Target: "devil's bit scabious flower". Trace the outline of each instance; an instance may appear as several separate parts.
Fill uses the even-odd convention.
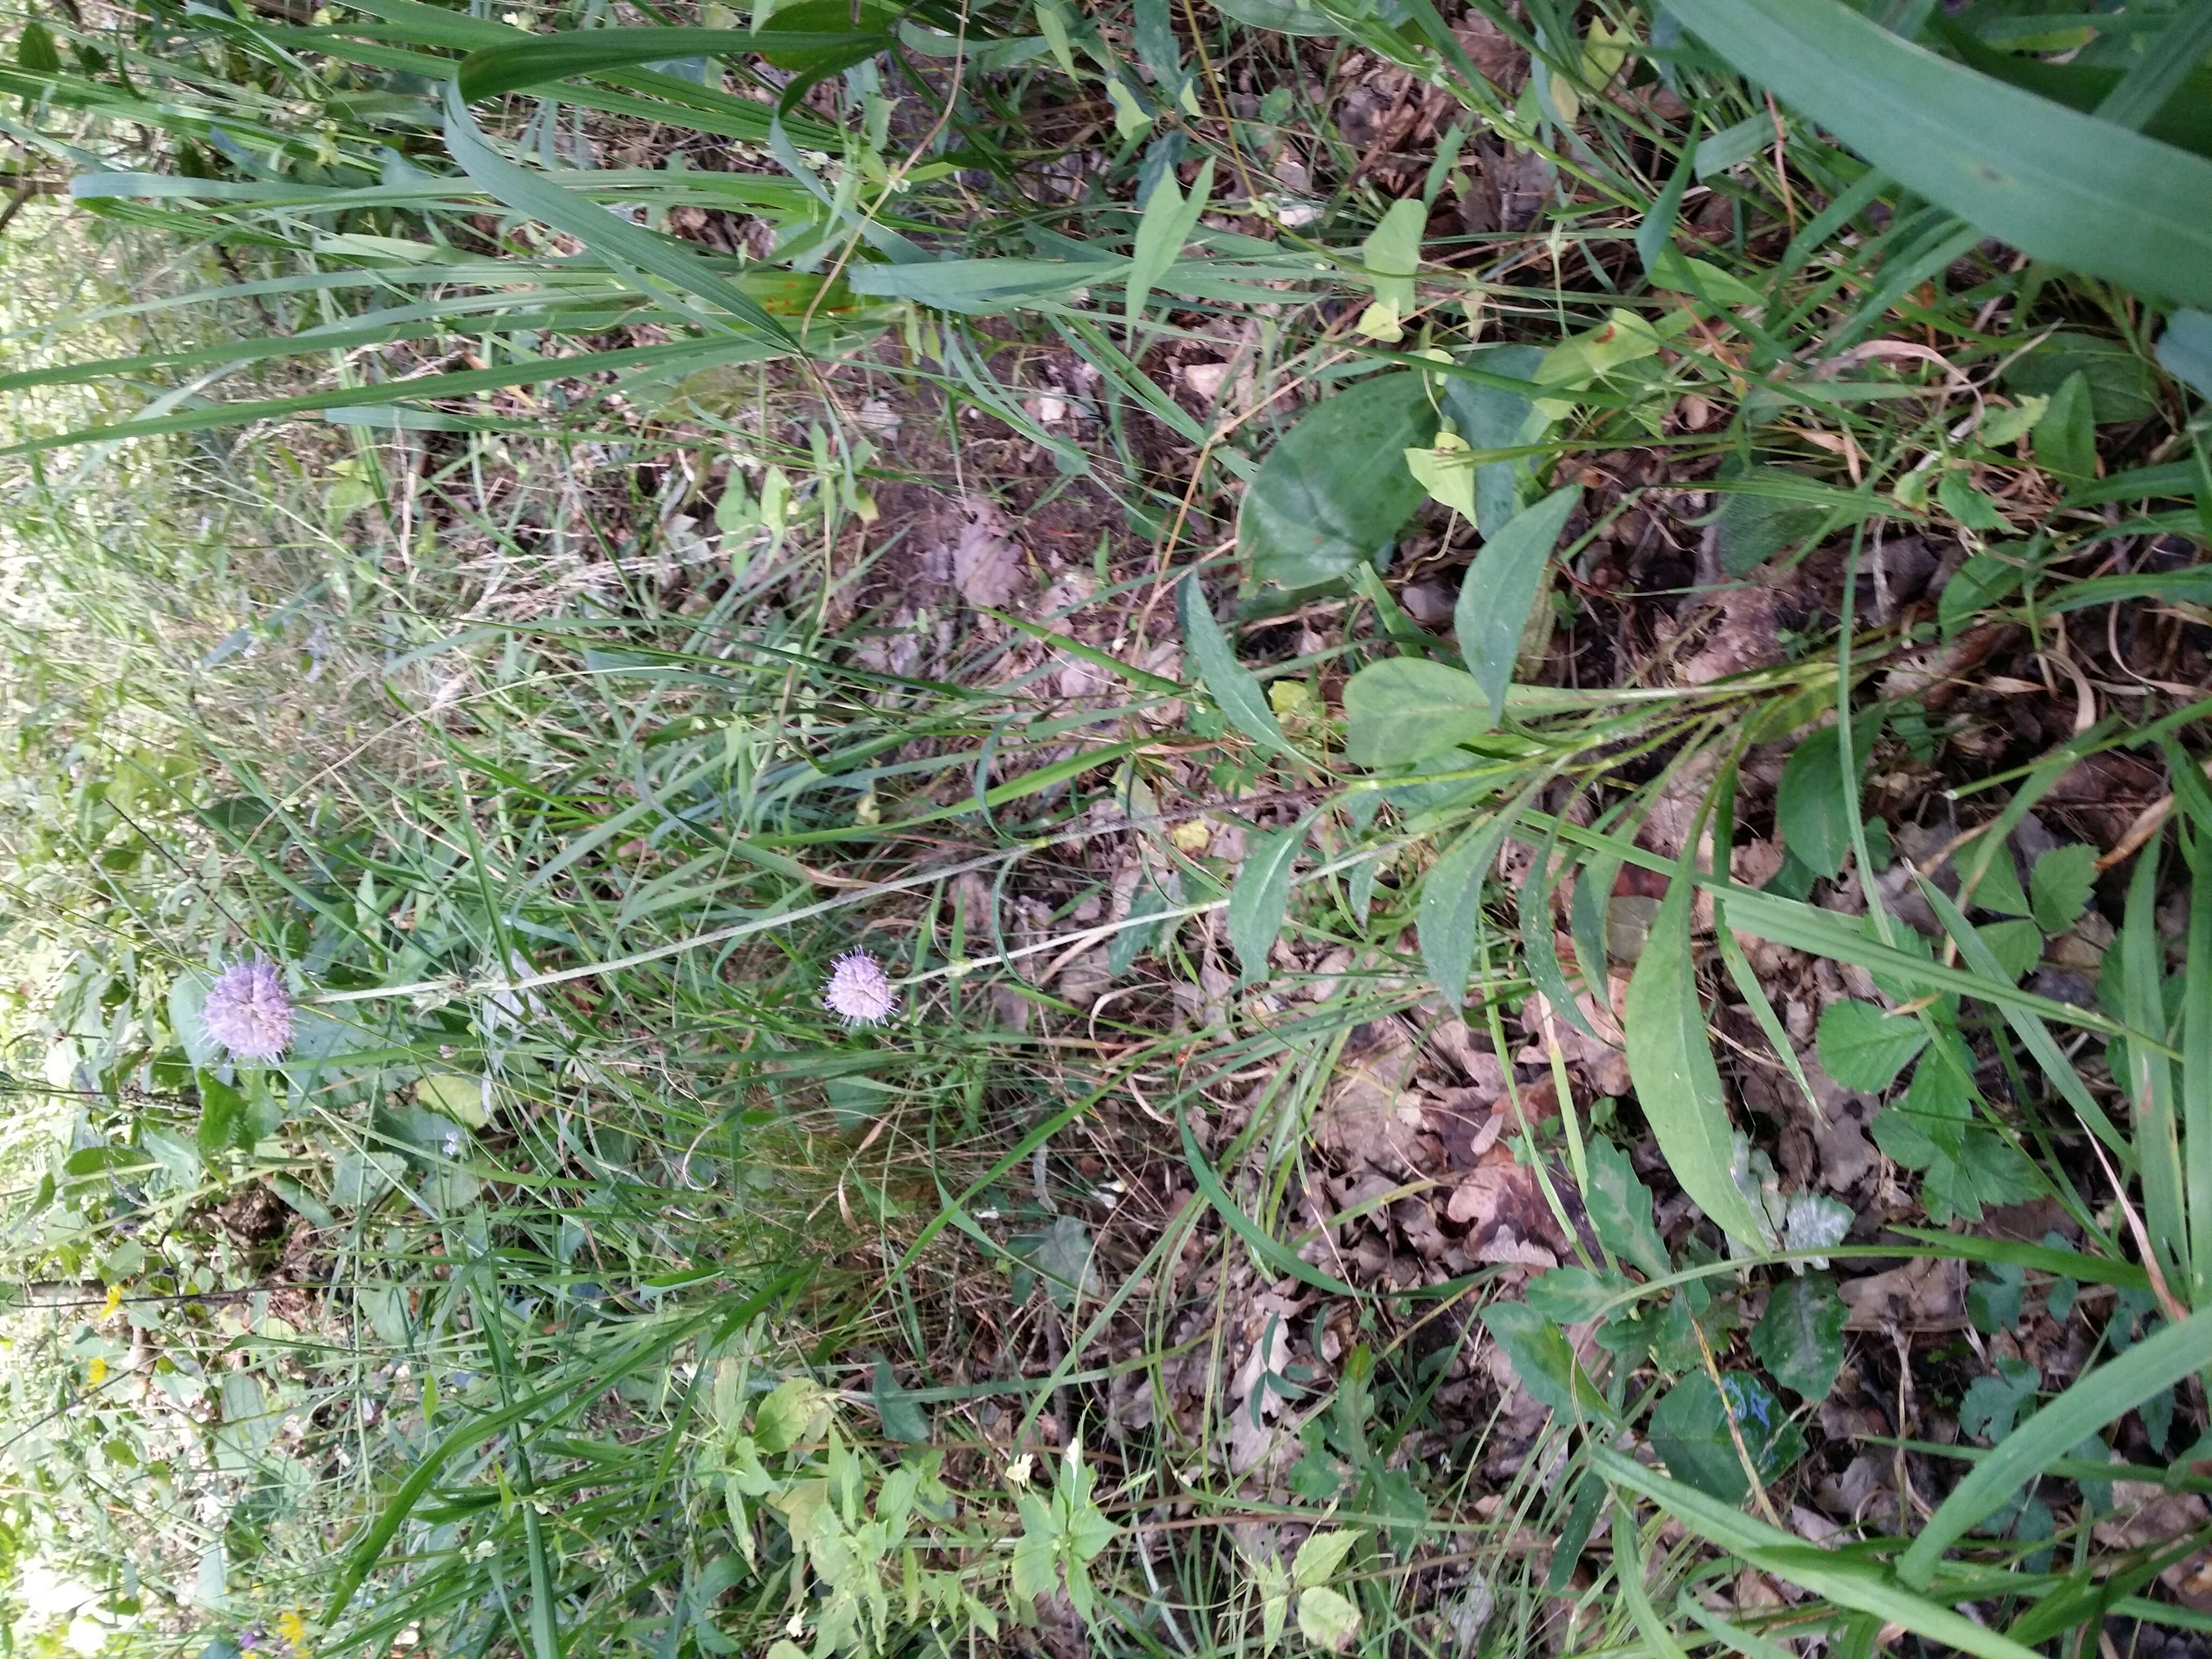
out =
[[[275,967],[264,961],[234,963],[217,978],[203,1005],[202,1021],[206,1034],[240,1060],[265,1062],[278,1060],[290,1042],[295,1010]]]
[[[841,1017],[848,1026],[884,1024],[896,1006],[896,995],[881,967],[866,950],[855,949],[837,958],[824,988],[823,1006]]]

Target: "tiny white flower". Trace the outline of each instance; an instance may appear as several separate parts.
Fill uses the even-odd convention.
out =
[[[823,1005],[850,1026],[878,1025],[886,1023],[896,1008],[897,996],[881,966],[866,950],[855,949],[837,958],[824,988]]]

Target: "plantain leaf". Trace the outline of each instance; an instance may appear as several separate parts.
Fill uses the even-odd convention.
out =
[[[1238,519],[1238,550],[1258,580],[1294,593],[1340,580],[1358,564],[1384,554],[1426,494],[1402,460],[1404,450],[1429,447],[1437,429],[1437,418],[1420,373],[1393,373],[1373,377],[1336,392],[1308,411],[1273,448],[1246,489]]]
[[[1686,873],[1677,872],[1655,918],[1626,994],[1624,1018],[1627,1062],[1644,1112],[1681,1188],[1730,1238],[1755,1251],[1768,1247],[1765,1231],[1730,1174],[1735,1140],[1698,997],[1690,940],[1690,913],[1693,884]]]
[[[1207,692],[1230,723],[1261,744],[1291,760],[1300,758],[1284,734],[1256,677],[1237,661],[1200,586],[1195,573],[1185,576],[1177,592],[1178,617],[1186,643]]]
[[[1566,521],[1581,501],[1580,484],[1559,489],[1516,515],[1487,539],[1465,578],[1455,611],[1455,628],[1462,657],[1486,696],[1493,721],[1502,714],[1525,627],[1544,572]]]
[[[1296,858],[1305,840],[1310,817],[1290,829],[1275,832],[1246,830],[1246,855],[1237,875],[1226,915],[1231,943],[1239,959],[1241,982],[1248,985],[1267,978],[1269,952],[1283,925]]]
[[[1419,909],[1419,941],[1423,960],[1451,1008],[1462,1005],[1480,924],[1481,891],[1504,840],[1538,786],[1533,786],[1492,817],[1467,830],[1437,861],[1424,880]]]

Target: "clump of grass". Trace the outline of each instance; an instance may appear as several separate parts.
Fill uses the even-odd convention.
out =
[[[781,9],[742,35],[725,16],[488,16],[387,1],[304,21],[107,14],[27,25],[0,88],[33,100],[20,132],[130,244],[179,250],[148,293],[44,301],[7,454],[23,468],[14,654],[27,811],[8,850],[35,985],[15,1012],[44,1115],[18,1145],[27,1276],[101,1292],[24,1308],[12,1410],[53,1452],[16,1511],[39,1556],[94,1571],[119,1644],[276,1636],[362,1650],[908,1651],[1010,1640],[1018,1623],[1116,1648],[1731,1644],[1806,1635],[1869,1651],[1887,1620],[1972,1652],[2014,1651],[1948,1606],[2046,1598],[2020,1642],[2090,1629],[2109,1599],[2079,1439],[2196,1369],[2194,982],[2161,944],[2157,840],[2136,842],[2117,990],[2099,1010],[2021,984],[1946,890],[1887,886],[1890,830],[1863,787],[1870,758],[1956,800],[2010,787],[1990,849],[2078,763],[2159,754],[2190,862],[2211,830],[2181,737],[2202,702],[2112,637],[2142,706],[2026,747],[1944,706],[2009,628],[2080,674],[2062,629],[2110,605],[2203,601],[2167,537],[2198,538],[2191,324],[2063,266],[2194,297],[2185,226],[2112,187],[2022,214],[1833,104],[1790,29],[1874,87],[1930,84],[1954,155],[1978,154],[2019,107],[1916,54],[1826,0],[1794,21],[1757,2],[1377,14]],[[1832,1286],[1796,1269],[1918,1250],[2158,1297],[2169,1324],[2028,1419],[1909,1537],[1867,1539],[1863,1575],[1808,1562],[1771,1500],[1842,1361]],[[1835,1079],[1915,1058],[1953,1092],[1894,1102],[1932,1189],[1976,1136],[2079,1230],[2067,1248],[1839,1242],[1838,1217],[1784,1192],[1712,1057],[1701,977],[1724,983],[1793,1089],[1814,1090],[1749,945],[1860,973],[1897,1008],[1823,1018],[1811,1053]],[[1346,1244],[1372,1216],[1424,1212],[1436,1170],[1341,1188],[1331,1117],[1387,1038],[1449,1028],[1503,1074],[1522,1173],[1565,1263],[1360,1256]],[[299,1012],[281,1061],[219,1053],[210,970],[257,954],[282,965]],[[1592,1020],[1621,1032],[1636,1103],[1595,1098],[1566,1054]],[[1748,1565],[1803,1593],[1771,1613],[1711,1605],[1707,1587]],[[2142,1243],[2100,1207],[2082,1124],[2141,1197]],[[2078,1556],[2070,1577],[2020,1563],[2028,1500]],[[2164,108],[2156,57],[2107,64],[2122,107]],[[1895,596],[1907,538],[1950,579],[1932,606]],[[2115,1041],[2114,1090],[2063,1051],[2053,1026]],[[1696,1540],[1653,1564],[1641,1498]],[[1740,832],[1787,857],[1757,886],[1735,874]],[[1374,132],[1349,132],[1362,76],[1394,89]],[[1479,538],[1445,642],[1434,590]],[[994,532],[990,492],[1028,511],[1026,548]],[[1941,923],[1940,952],[1901,920],[1908,894]]]

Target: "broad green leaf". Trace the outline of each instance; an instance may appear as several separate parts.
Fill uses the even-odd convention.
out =
[[[1929,1040],[1926,1028],[1910,1016],[1893,1015],[1870,1003],[1845,999],[1832,1005],[1821,1015],[1816,1030],[1816,1048],[1822,1066],[1834,1081],[1846,1088],[1873,1093],[1884,1091]]]
[[[223,1081],[204,1070],[198,1078],[201,1109],[194,1140],[200,1157],[209,1164],[220,1165],[223,1153],[234,1148],[250,1147],[252,1143],[251,1108],[244,1091]]]
[[[53,35],[43,23],[33,19],[25,23],[18,40],[16,62],[21,69],[33,75],[53,75],[61,72],[62,64]]]
[[[1294,35],[1328,35],[1339,33],[1339,26],[1308,0],[1224,0],[1214,8],[1225,16],[1252,27]]]
[[[1348,1553],[1365,1534],[1363,1528],[1341,1528],[1311,1533],[1300,1547],[1291,1564],[1291,1575],[1294,1585],[1301,1591],[1325,1584],[1333,1577]]]
[[[479,1129],[488,1127],[489,1118],[484,1104],[484,1079],[478,1076],[447,1073],[428,1073],[417,1080],[416,1098],[428,1109],[469,1127]]]
[[[1775,811],[1777,829],[1789,851],[1817,876],[1832,878],[1839,873],[1850,850],[1850,803],[1842,772],[1839,727],[1832,725],[1809,734],[1789,754],[1778,787]]]
[[[1371,664],[1355,673],[1343,689],[1348,756],[1354,763],[1370,768],[1395,769],[1434,757],[1492,730],[1496,723],[1486,693],[1473,676],[1443,664],[1413,657],[1399,657]]]
[[[1601,1244],[1614,1258],[1635,1267],[1653,1280],[1667,1276],[1671,1270],[1670,1257],[1655,1222],[1652,1194],[1635,1172],[1626,1152],[1606,1137],[1593,1134],[1585,1147],[1589,1184],[1583,1194],[1584,1206]]]
[[[1526,1392],[1538,1403],[1561,1413],[1610,1417],[1611,1412],[1595,1385],[1583,1370],[1560,1328],[1524,1303],[1493,1302],[1482,1311],[1483,1322],[1509,1360]]]
[[[1285,735],[1255,675],[1239,664],[1206,598],[1195,571],[1184,577],[1177,594],[1178,617],[1187,647],[1209,695],[1231,724],[1267,749],[1295,761],[1300,758]]]
[[[1739,1434],[1763,1485],[1771,1481],[1803,1455],[1805,1441],[1778,1400],[1755,1377],[1743,1372],[1723,1372],[1719,1389],[1701,1370],[1684,1376],[1658,1405],[1646,1425],[1650,1444],[1673,1476],[1726,1503],[1741,1503],[1750,1492],[1750,1480],[1735,1441]]]
[[[1127,281],[1126,317],[1133,327],[1139,322],[1152,288],[1170,268],[1185,243],[1189,240],[1209,197],[1213,175],[1211,157],[1203,162],[1187,197],[1179,189],[1172,170],[1163,174],[1146,203],[1137,228]]]
[[[1420,246],[1428,211],[1418,196],[1401,199],[1392,204],[1362,246],[1362,262],[1379,304],[1389,307],[1397,319],[1411,315],[1417,305],[1414,276],[1419,265]]]
[[[1273,832],[1247,830],[1245,858],[1237,875],[1226,917],[1231,943],[1239,959],[1241,982],[1249,985],[1268,977],[1268,955],[1283,924],[1296,859],[1307,837],[1308,818],[1291,828]]]
[[[2002,378],[2005,387],[2017,392],[2056,397],[2075,374],[2081,374],[2089,404],[2088,418],[2096,425],[2130,422],[2153,417],[2160,411],[2160,392],[2155,375],[2142,358],[2124,343],[2101,336],[2061,330],[2045,337],[2008,365]]]
[[[1738,471],[1724,471],[1717,481],[1732,486],[1723,493],[1714,521],[1717,550],[1723,570],[1730,576],[1743,577],[1784,551],[1796,549],[1831,521],[1832,508],[1804,499],[1810,479],[1784,467],[1760,466]]]
[[[1525,626],[1543,574],[1565,526],[1581,500],[1580,484],[1560,489],[1519,514],[1487,539],[1467,574],[1455,609],[1455,627],[1461,654],[1487,697],[1493,720],[1502,714]]]
[[[188,969],[179,974],[172,983],[167,1004],[171,1029],[193,1067],[211,1066],[220,1062],[227,1051],[206,1034],[201,1015],[211,981],[200,970]]]
[[[879,1358],[875,1362],[871,1397],[886,1439],[913,1444],[927,1444],[932,1437],[928,1412],[898,1386],[888,1361]]]
[[[1432,498],[1473,522],[1476,520],[1475,470],[1465,440],[1453,434],[1439,432],[1434,448],[1407,450],[1404,458],[1410,471]]]
[[[2087,1373],[2025,1422],[1967,1474],[1929,1519],[1897,1563],[1898,1577],[1909,1585],[1922,1589],[1931,1583],[1945,1549],[2004,1504],[2024,1485],[2119,1416],[2212,1361],[2212,1310],[2158,1330],[2117,1358]]]
[[[1811,1401],[1825,1399],[1844,1363],[1843,1330],[1848,1310],[1830,1279],[1823,1275],[1785,1279],[1772,1288],[1765,1311],[1749,1335],[1752,1351],[1780,1384]]]
[[[1602,1278],[1580,1267],[1565,1267],[1547,1271],[1529,1282],[1523,1294],[1528,1305],[1547,1319],[1560,1325],[1583,1323],[1600,1317],[1612,1300],[1632,1289],[1628,1281],[1619,1278]]]
[[[830,1395],[811,1378],[802,1376],[788,1378],[764,1397],[755,1412],[753,1439],[763,1452],[774,1456],[800,1443],[818,1439],[830,1426],[831,1413]]]
[[[2033,453],[2038,464],[2064,483],[2075,483],[2091,481],[2096,477],[2096,444],[2091,386],[2085,374],[2076,370],[2068,375],[2053,388],[2046,412],[2033,431]]]
[[[1766,295],[1717,265],[1684,255],[1671,242],[1662,246],[1648,266],[1650,283],[1655,288],[1690,294],[1719,307],[1748,307],[1763,310],[1766,303]]]
[[[1289,1607],[1290,1589],[1288,1574],[1279,1558],[1270,1555],[1266,1560],[1252,1564],[1253,1580],[1261,1595],[1262,1611],[1261,1652],[1271,1654],[1280,1643],[1285,1626]]]
[[[1246,489],[1238,518],[1238,550],[1257,580],[1295,593],[1343,580],[1357,563],[1378,560],[1424,498],[1424,489],[1402,463],[1403,451],[1431,445],[1438,425],[1422,374],[1410,372],[1380,374],[1338,391],[1307,411],[1273,448]]]
[[[2040,1388],[2040,1375],[2033,1365],[2008,1355],[1997,1358],[1998,1373],[1973,1378],[1961,1401],[1958,1415],[1960,1432],[1972,1437],[1986,1437],[1993,1445],[2010,1434],[2021,1408],[2033,1401]]]
[[[1360,1615],[1355,1606],[1339,1592],[1326,1587],[1317,1587],[1299,1593],[1296,1612],[1301,1633],[1316,1646],[1332,1652],[1341,1652],[1350,1645],[1360,1623]]]
[[[2107,1146],[2126,1172],[2134,1174],[2140,1162],[2131,1141],[2118,1129],[2084,1082],[2078,1070],[2062,1051],[2039,1015],[2021,1002],[2000,999],[1978,986],[1971,994],[1997,1003],[2006,1021],[2048,1079],[2083,1122]],[[1921,893],[1957,946],[1973,976],[1986,987],[2009,986],[1991,952],[1950,898],[1923,877],[1918,884]]]
[[[1449,1008],[1463,1005],[1477,939],[1482,927],[1480,898],[1503,842],[1538,786],[1534,785],[1485,821],[1467,830],[1432,866],[1423,880],[1418,913],[1419,943],[1423,960]]]
[[[2016,864],[2010,848],[1997,834],[1991,834],[1967,849],[1955,862],[1963,889],[1972,884],[1972,908],[1996,915],[2024,917],[2032,915],[2032,906],[2020,883]]]
[[[1944,640],[1953,638],[1984,610],[1996,606],[2019,586],[2025,573],[2021,560],[1985,551],[1972,555],[1947,581],[1938,595],[1938,626]]]
[[[2031,870],[2028,898],[2036,923],[2047,933],[2059,934],[2071,927],[2087,906],[2096,880],[2096,851],[2087,844],[2075,843],[2052,848],[2039,855]]]
[[[1655,918],[1626,994],[1624,1021],[1627,1061],[1641,1107],[1683,1192],[1734,1241],[1753,1251],[1766,1248],[1765,1231],[1729,1175],[1735,1140],[1698,997],[1690,939],[1690,909],[1693,884],[1686,873],[1677,872]]]
[[[2191,304],[2212,304],[2212,161],[2080,113],[1943,58],[1898,36],[1839,0],[1669,0],[1668,10],[1736,68],[1799,109],[1899,183],[2033,257]]]
[[[1965,473],[1954,469],[1945,469],[1937,483],[1936,496],[1943,508],[1959,526],[1970,530],[1993,532],[2006,528],[2006,521],[1994,500],[1973,486]]]
[[[770,27],[759,31],[654,27],[590,28],[538,36],[515,36],[514,44],[483,47],[470,52],[454,72],[461,97],[470,104],[550,82],[696,57],[767,55],[789,69],[803,59],[820,59],[841,52],[879,51],[890,43],[885,31]],[[848,15],[838,8],[840,21]]]

